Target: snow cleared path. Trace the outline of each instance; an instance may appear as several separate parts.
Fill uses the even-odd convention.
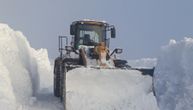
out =
[[[45,89],[46,90],[43,90],[39,93],[36,95],[36,97],[31,98],[31,100],[29,104],[24,110],[63,110],[63,107],[60,100],[54,96],[53,97],[53,92],[49,90]]]

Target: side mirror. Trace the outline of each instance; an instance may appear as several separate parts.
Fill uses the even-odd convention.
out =
[[[115,53],[117,54],[121,54],[123,51],[123,49],[115,49]]]
[[[115,27],[112,27],[111,30],[111,38],[115,38],[116,36],[116,31]]]
[[[75,25],[71,24],[70,29],[70,35],[75,35]]]
[[[113,51],[110,55],[111,57],[114,53],[118,54],[121,54],[123,51],[123,49],[119,49],[117,48],[113,50]]]

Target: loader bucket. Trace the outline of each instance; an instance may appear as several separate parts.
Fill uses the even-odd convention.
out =
[[[66,99],[67,97],[66,104],[66,109],[81,110],[90,110],[94,108],[97,109],[103,109],[108,108],[112,110],[116,110],[120,109],[116,102],[119,102],[119,104],[128,105],[126,104],[140,105],[140,103],[144,103],[148,105],[150,103],[146,103],[147,100],[155,100],[153,99],[152,88],[152,78],[149,76],[145,76],[141,75],[141,72],[137,70],[117,69],[101,69],[87,68],[81,67],[83,68],[77,68],[70,71],[65,75],[67,75],[66,84]],[[138,97],[140,102],[133,101],[133,99],[137,99]],[[146,97],[146,94],[150,94],[152,98]],[[128,109],[133,109],[132,106],[127,106]],[[141,101],[141,97],[145,97],[147,99],[142,100]]]

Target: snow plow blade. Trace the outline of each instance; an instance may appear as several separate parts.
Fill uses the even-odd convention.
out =
[[[141,72],[143,76],[144,75],[148,75],[152,77],[153,77],[154,73],[155,67],[151,68],[130,68],[125,70],[136,70],[137,70]],[[96,67],[92,67],[90,68],[99,69],[107,69],[120,70],[120,68],[110,68]],[[126,69],[122,69],[124,70]]]
[[[98,109],[112,107],[110,110],[119,110],[119,105],[118,107],[116,102],[117,102],[123,106],[126,104],[132,104],[137,106],[137,108],[140,108],[139,103],[145,103],[146,107],[149,104],[147,100],[152,100],[153,98],[152,87],[152,80],[151,76],[147,75],[148,76],[141,75],[141,73],[139,70],[119,69],[100,69],[88,68],[80,67],[82,68],[78,68],[68,71],[66,75],[66,110],[72,109],[75,110],[89,110],[93,108]],[[125,107],[132,110],[135,107],[130,106]],[[150,98],[145,96],[148,94],[152,97]],[[141,100],[141,97],[146,98],[145,100]],[[139,100],[141,101],[133,101],[134,99]],[[76,104],[76,106],[73,105]]]

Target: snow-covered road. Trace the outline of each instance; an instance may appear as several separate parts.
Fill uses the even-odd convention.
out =
[[[20,109],[23,110],[63,110],[63,105],[62,105],[60,100],[54,96],[52,90],[50,90],[46,89],[41,91],[34,97],[32,97],[30,102],[29,105],[27,105],[25,109]]]

